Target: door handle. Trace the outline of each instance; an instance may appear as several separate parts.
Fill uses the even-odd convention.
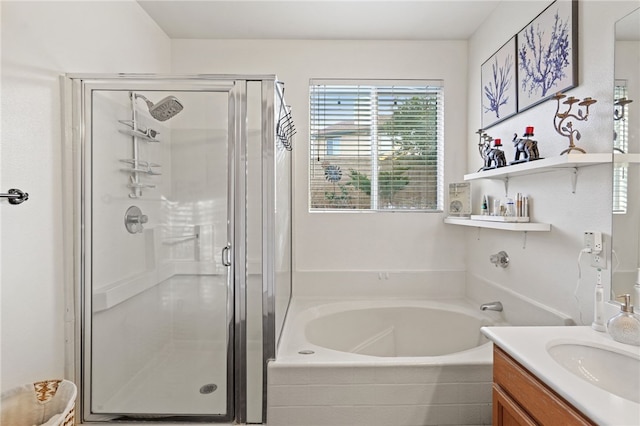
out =
[[[221,258],[223,266],[231,266],[230,254],[230,249],[231,247],[229,243],[228,245],[223,248]]]

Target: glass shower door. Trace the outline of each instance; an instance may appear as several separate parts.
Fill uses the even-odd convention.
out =
[[[84,162],[89,184],[85,190],[85,248],[90,254],[91,263],[84,273],[87,282],[85,323],[91,327],[85,342],[84,378],[91,384],[84,396],[85,413],[93,419],[156,418],[161,417],[218,420],[227,420],[233,417],[233,332],[233,280],[231,244],[233,240],[233,129],[233,105],[230,101],[231,86],[215,90],[184,88],[168,91],[166,82],[162,87],[146,84],[138,88],[131,84],[126,89],[97,85],[87,93],[86,119],[90,136],[84,150]]]

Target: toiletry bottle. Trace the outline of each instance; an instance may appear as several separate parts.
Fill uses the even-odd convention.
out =
[[[484,195],[483,198],[481,206],[481,215],[488,215],[489,213],[489,199],[487,195]]]
[[[633,306],[630,305],[630,294],[625,294],[617,298],[624,298],[624,301],[621,306],[621,311],[616,315],[609,319],[607,323],[607,330],[613,339],[622,343],[640,346],[640,320],[633,312]]]
[[[604,307],[604,290],[601,281],[601,270],[602,269],[598,268],[597,273],[597,282],[595,287],[594,304],[594,320],[592,323],[592,328],[597,331],[602,332],[606,331],[603,315]]]
[[[513,217],[516,215],[515,206],[514,200],[511,198],[507,198],[507,203],[506,216]]]
[[[493,207],[491,215],[494,216],[499,216],[501,215],[500,210],[500,200],[497,198],[496,197],[493,201]]]

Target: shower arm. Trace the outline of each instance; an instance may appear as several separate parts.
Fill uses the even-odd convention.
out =
[[[134,95],[135,99],[137,99],[139,98],[145,101],[147,105],[148,108],[152,108],[154,105],[154,103],[153,103],[144,96],[140,94],[136,93]]]

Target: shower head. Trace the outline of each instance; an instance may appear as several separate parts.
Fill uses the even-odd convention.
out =
[[[159,121],[166,121],[179,113],[184,108],[178,99],[173,96],[168,96],[154,104],[142,95],[136,93],[135,97],[143,99],[146,103],[150,113],[153,118]]]

